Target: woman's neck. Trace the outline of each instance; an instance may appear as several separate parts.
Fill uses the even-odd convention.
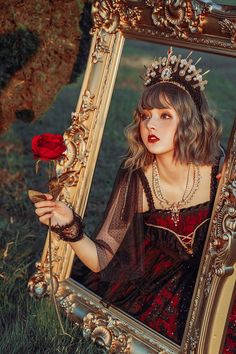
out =
[[[182,163],[173,160],[173,156],[174,155],[170,154],[169,155],[165,154],[165,156],[160,155],[156,155],[156,159],[158,167],[159,174],[162,181],[168,184],[173,185],[177,184],[182,183],[186,180],[186,176],[188,172],[189,166],[190,165],[186,163]]]

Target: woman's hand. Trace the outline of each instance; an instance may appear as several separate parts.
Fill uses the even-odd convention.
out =
[[[49,223],[49,219],[51,218],[51,226],[57,226],[55,225],[63,226],[68,225],[73,220],[74,216],[72,211],[67,205],[60,201],[53,201],[53,196],[49,194],[43,194],[39,192],[32,191],[36,196],[41,198],[41,201],[34,199],[36,201],[34,203],[36,208],[35,211],[39,218],[40,222],[46,225],[50,224]],[[98,273],[101,269],[99,263],[97,249],[94,241],[89,238],[84,234],[83,237],[77,242],[69,242],[70,246],[71,246],[75,253],[85,265],[93,271]],[[33,201],[32,195],[31,199]],[[43,198],[46,200],[42,200]],[[60,237],[62,240],[64,239]]]
[[[60,201],[53,201],[53,196],[49,194],[44,194],[44,196],[48,199],[46,200],[40,201],[36,203],[35,204],[35,208],[36,206],[35,212],[39,217],[39,221],[45,225],[49,225],[49,220],[51,217],[51,225],[53,226],[60,225],[58,226],[63,226],[70,223],[72,221],[73,217],[73,213],[72,211],[67,205]]]

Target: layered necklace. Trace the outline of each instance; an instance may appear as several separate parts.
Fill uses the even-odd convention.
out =
[[[152,164],[152,179],[153,189],[154,193],[160,204],[164,210],[170,210],[171,214],[171,218],[175,226],[177,226],[179,221],[179,214],[181,209],[192,200],[193,197],[199,187],[201,175],[200,174],[200,170],[199,166],[196,166],[192,164],[189,164],[187,176],[185,189],[182,197],[180,201],[176,202],[171,202],[166,199],[163,194],[161,189],[161,185],[159,172],[158,167],[156,160]],[[193,177],[190,181],[190,172],[191,168],[193,171]]]

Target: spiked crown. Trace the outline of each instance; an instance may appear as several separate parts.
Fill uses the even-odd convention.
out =
[[[189,57],[191,56],[192,52],[185,58],[182,58],[181,55],[176,56],[173,53],[172,47],[170,47],[168,51],[167,57],[160,57],[152,62],[146,69],[144,80],[144,85],[148,87],[153,85],[157,83],[169,83],[177,86],[181,88],[187,92],[192,98],[199,108],[201,104],[201,94],[200,92],[204,90],[208,80],[204,80],[203,76],[211,70],[208,70],[204,73],[202,73],[202,69],[196,67],[197,63],[202,59],[200,57],[193,65],[193,59]]]

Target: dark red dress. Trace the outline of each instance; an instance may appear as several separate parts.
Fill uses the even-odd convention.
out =
[[[142,278],[129,281],[129,284],[123,282],[125,275],[120,275],[121,282],[116,281],[102,296],[123,310],[163,335],[179,344],[182,338],[194,287],[200,261],[202,250],[207,233],[211,212],[211,201],[192,207],[181,209],[177,227],[173,224],[170,211],[164,211],[155,209],[150,187],[144,173],[140,169],[139,174],[145,191],[150,210],[144,214],[144,239],[141,252],[144,256],[143,266],[144,272]],[[215,187],[213,184],[214,179],[212,179],[212,196],[213,198]]]
[[[149,211],[145,213],[134,212],[131,222],[125,232],[125,238],[119,240],[120,244],[112,259],[100,274],[89,274],[84,271],[78,271],[76,276],[80,282],[102,297],[107,304],[111,303],[166,337],[179,344],[181,343],[198,271],[205,239],[207,234],[216,188],[216,174],[219,168],[212,168],[211,194],[209,201],[192,207],[181,209],[178,225],[176,227],[171,219],[171,212],[155,209],[150,186],[142,170],[135,171],[135,177],[129,178],[129,183],[136,187],[124,189],[123,195],[119,182],[124,176],[115,183],[116,189],[119,189],[119,194],[113,194],[109,208],[113,209],[116,199],[116,208],[120,205],[119,212],[112,214],[113,220],[117,216],[121,217],[120,213],[129,212],[139,195],[136,191],[139,180],[141,188],[145,192],[149,206]],[[100,243],[100,248],[107,247],[112,254],[112,244],[98,238],[96,242]],[[109,224],[109,235],[117,228],[121,230],[124,225],[119,225],[118,218],[113,226]],[[105,220],[110,219],[106,213]],[[126,202],[122,203],[125,197]]]

